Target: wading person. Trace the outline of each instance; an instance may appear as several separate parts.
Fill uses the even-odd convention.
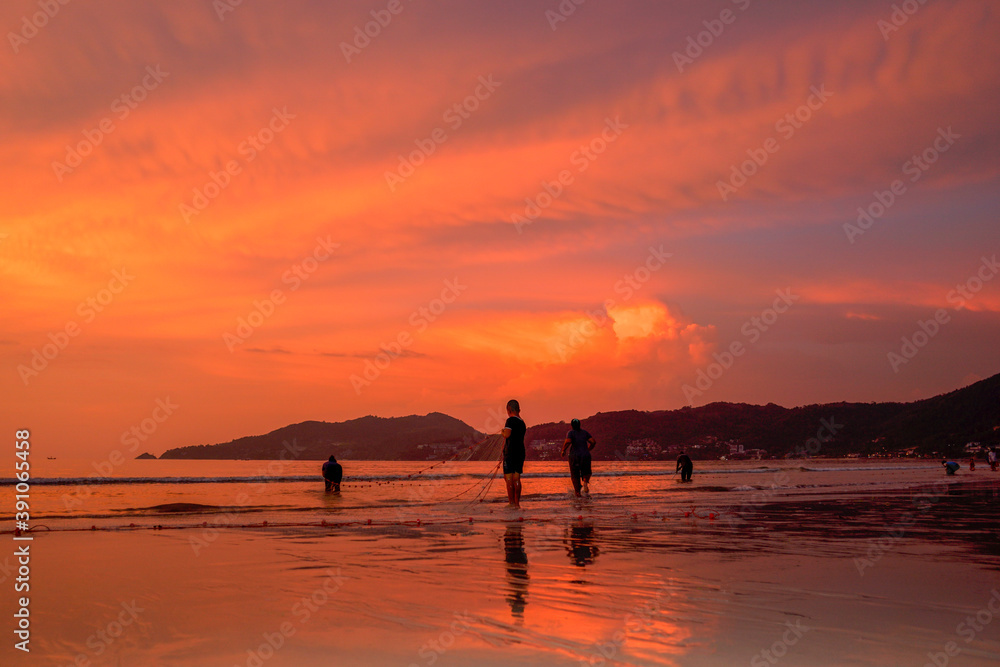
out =
[[[569,468],[576,497],[581,496],[581,485],[583,493],[589,494],[589,483],[592,472],[591,468],[592,458],[590,452],[597,443],[590,433],[582,429],[580,419],[571,419],[571,429],[567,434],[562,451],[560,456],[566,456],[569,449]]]
[[[675,473],[679,471],[681,474],[681,482],[690,482],[692,478],[693,467],[693,463],[689,456],[686,453],[682,452],[677,460],[677,466]]]
[[[520,417],[520,408],[517,400],[512,399],[505,405],[508,418],[501,433],[505,439],[503,454],[503,471],[510,507],[520,510],[520,500],[522,487],[520,478],[523,471],[523,466],[525,458],[525,447],[524,440],[526,432],[526,425]]]
[[[325,489],[328,494],[331,491],[340,493],[340,488],[343,472],[343,468],[336,460],[335,456],[331,455],[328,461],[323,464],[322,469],[322,473],[325,483]]]

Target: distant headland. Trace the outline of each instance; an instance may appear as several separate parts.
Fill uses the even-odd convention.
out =
[[[645,460],[672,459],[683,449],[698,458],[781,458],[789,456],[964,456],[1000,445],[1000,373],[953,392],[909,403],[834,403],[785,408],[774,404],[762,405],[717,403],[674,410],[601,412],[582,420],[599,444],[593,453],[595,460]],[[166,451],[160,459],[277,459],[324,460],[332,453],[343,459],[386,460],[429,460],[445,458],[458,449],[477,442],[485,436],[460,420],[438,412],[385,419],[372,416],[336,423],[309,421],[286,426],[266,434],[243,437],[226,443],[181,447]],[[529,459],[556,459],[569,426],[565,421],[530,425],[526,438]],[[146,453],[137,458],[156,458]]]

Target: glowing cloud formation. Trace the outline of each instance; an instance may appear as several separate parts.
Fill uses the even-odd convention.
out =
[[[947,391],[1000,370],[997,245],[1000,88],[1000,16],[986,0],[939,0],[902,15],[880,2],[744,1],[585,3],[566,16],[555,2],[402,2],[392,14],[384,3],[70,2],[40,19],[37,2],[17,0],[0,8],[6,39],[0,78],[4,210],[0,227],[4,315],[0,328],[4,428],[33,428],[39,448],[56,456],[104,456],[143,420],[142,450],[223,441],[296,422],[443,411],[479,426],[510,397],[519,397],[529,424],[616,409],[667,409],[716,401],[797,404],[831,401],[908,400]],[[712,367],[738,344],[743,351],[721,370]],[[775,294],[788,290],[797,297],[779,310]],[[176,406],[162,421],[151,416],[164,404]]]

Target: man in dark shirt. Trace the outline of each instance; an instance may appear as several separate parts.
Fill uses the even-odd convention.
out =
[[[571,424],[571,429],[567,434],[561,454],[564,457],[569,448],[569,464],[572,482],[577,497],[581,496],[581,480],[583,492],[589,494],[589,482],[591,475],[591,456],[590,452],[597,443],[588,431],[582,429],[580,419],[572,419]]]
[[[506,404],[507,418],[502,434],[506,440],[503,452],[503,470],[510,507],[520,510],[521,484],[520,477],[523,472],[523,466],[525,458],[525,448],[524,439],[526,431],[526,425],[520,417],[519,401],[512,399]]]
[[[325,483],[325,488],[326,492],[340,492],[340,488],[343,472],[342,466],[336,460],[335,456],[331,455],[328,461],[323,464],[322,471]]]
[[[681,471],[681,482],[687,482],[691,481],[693,467],[693,463],[689,456],[682,452],[677,460],[677,468],[674,472]]]

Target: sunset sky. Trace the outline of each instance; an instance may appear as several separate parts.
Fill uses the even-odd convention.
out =
[[[3,2],[0,67],[3,317],[0,321],[2,424],[7,433],[29,427],[37,454],[101,459],[117,448],[129,455],[262,433],[294,422],[446,412],[478,428],[500,428],[494,417],[509,397],[519,398],[528,424],[630,408],[652,410],[728,401],[792,406],[833,401],[908,401],[950,391],[1000,372],[1000,233],[1000,6],[987,0],[904,1],[912,16],[885,0],[495,2],[411,0],[362,2],[48,2]],[[139,450],[125,451],[121,435],[147,420]]]

